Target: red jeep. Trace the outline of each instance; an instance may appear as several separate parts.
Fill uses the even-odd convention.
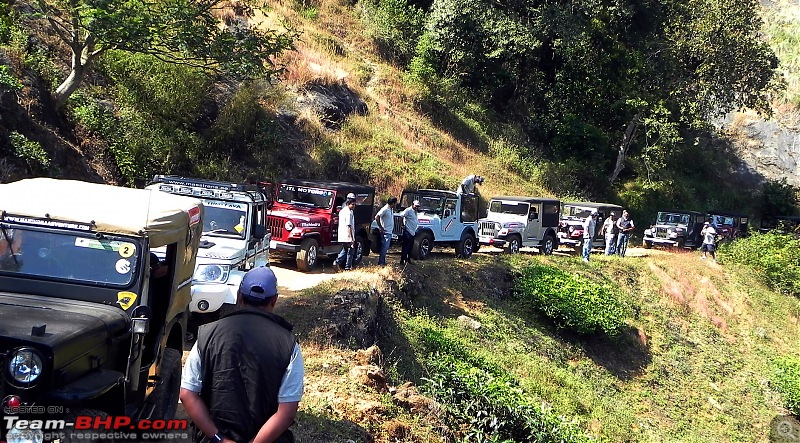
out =
[[[356,196],[356,207],[354,211],[357,242],[353,264],[358,264],[369,251],[368,231],[373,215],[374,187],[352,183],[335,181],[290,179],[275,185],[261,184],[266,187],[274,187],[274,202],[271,210],[267,217],[267,229],[271,234],[270,253],[278,257],[294,258],[300,271],[309,271],[317,265],[320,254],[333,258],[341,251],[341,244],[337,243],[339,214],[347,195],[351,193]]]

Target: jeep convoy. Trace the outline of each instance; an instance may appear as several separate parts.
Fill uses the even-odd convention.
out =
[[[537,248],[546,255],[550,255],[558,246],[558,238],[556,232],[559,222],[560,201],[556,199],[532,197],[508,196],[499,196],[491,199],[488,209],[487,217],[480,220],[480,227],[478,232],[480,244],[498,247],[512,254],[518,253],[521,247],[532,247]]]
[[[205,214],[197,259],[197,266],[192,279],[190,309],[193,314],[193,325],[216,319],[223,311],[235,305],[238,286],[245,272],[254,267],[268,265],[270,237],[266,230],[266,219],[269,197],[255,185],[234,183],[184,177],[157,175],[147,188],[171,194],[191,196],[204,202]],[[156,251],[160,256],[164,251]]]
[[[299,270],[308,271],[316,267],[321,255],[333,258],[341,251],[342,246],[338,241],[338,215],[348,194],[354,194],[356,201],[354,213],[356,227],[355,231],[357,241],[353,263],[360,263],[364,255],[368,255],[370,250],[368,230],[372,219],[375,192],[373,187],[348,182],[313,180],[302,180],[291,179],[282,182],[274,186],[274,204],[267,218],[267,224],[271,237],[269,246],[274,256],[294,259]],[[268,190],[272,185],[264,184]]]
[[[403,219],[401,213],[403,209],[410,207],[414,201],[420,201],[420,211],[418,215],[418,227],[415,234],[411,255],[413,259],[423,260],[428,257],[434,246],[454,247],[457,257],[468,258],[479,248],[476,239],[478,212],[478,198],[473,194],[467,194],[459,195],[455,192],[443,190],[420,189],[418,190],[407,190],[402,193],[397,210],[394,216],[395,221],[392,235],[393,241],[399,240],[404,228]],[[374,242],[378,245],[380,240],[376,237],[377,225],[373,220],[371,234]]]
[[[75,420],[75,414],[91,416],[124,415],[137,419],[172,419],[176,411],[181,372],[181,362],[190,298],[190,287],[203,224],[203,206],[200,200],[150,190],[132,189],[74,181],[37,178],[0,185],[0,270],[0,350],[4,370],[0,382],[3,413],[24,419],[41,417],[28,415],[37,408],[48,411],[48,419]],[[9,429],[0,426],[0,441],[42,441],[44,429]],[[161,249],[160,259],[152,252]]]

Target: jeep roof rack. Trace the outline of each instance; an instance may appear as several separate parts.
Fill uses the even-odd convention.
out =
[[[560,200],[558,199],[547,197],[541,197],[519,196],[494,196],[489,200],[503,200],[523,202],[531,203],[531,202],[554,203],[560,203]]]
[[[151,184],[160,183],[195,187],[212,190],[218,190],[234,192],[238,192],[259,191],[258,186],[253,184],[243,184],[196,178],[191,178],[169,175],[155,175]]]

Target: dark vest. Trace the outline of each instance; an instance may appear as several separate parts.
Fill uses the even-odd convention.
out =
[[[281,317],[264,311],[250,308],[242,308],[213,323],[201,326],[198,333],[197,345],[202,367],[203,386],[200,395],[210,412],[214,422],[222,434],[238,442],[247,442],[253,439],[264,423],[277,411],[279,390],[282,378],[289,364],[296,340],[291,331],[292,326]],[[287,430],[275,442],[294,442],[291,432]],[[196,441],[203,441],[202,431],[197,430]]]

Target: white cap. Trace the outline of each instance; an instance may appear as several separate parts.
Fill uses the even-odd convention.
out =
[[[356,195],[353,193],[348,193],[346,197],[348,199],[356,199]]]
[[[417,207],[420,206],[420,201],[418,200],[414,200],[412,204],[413,207]]]

